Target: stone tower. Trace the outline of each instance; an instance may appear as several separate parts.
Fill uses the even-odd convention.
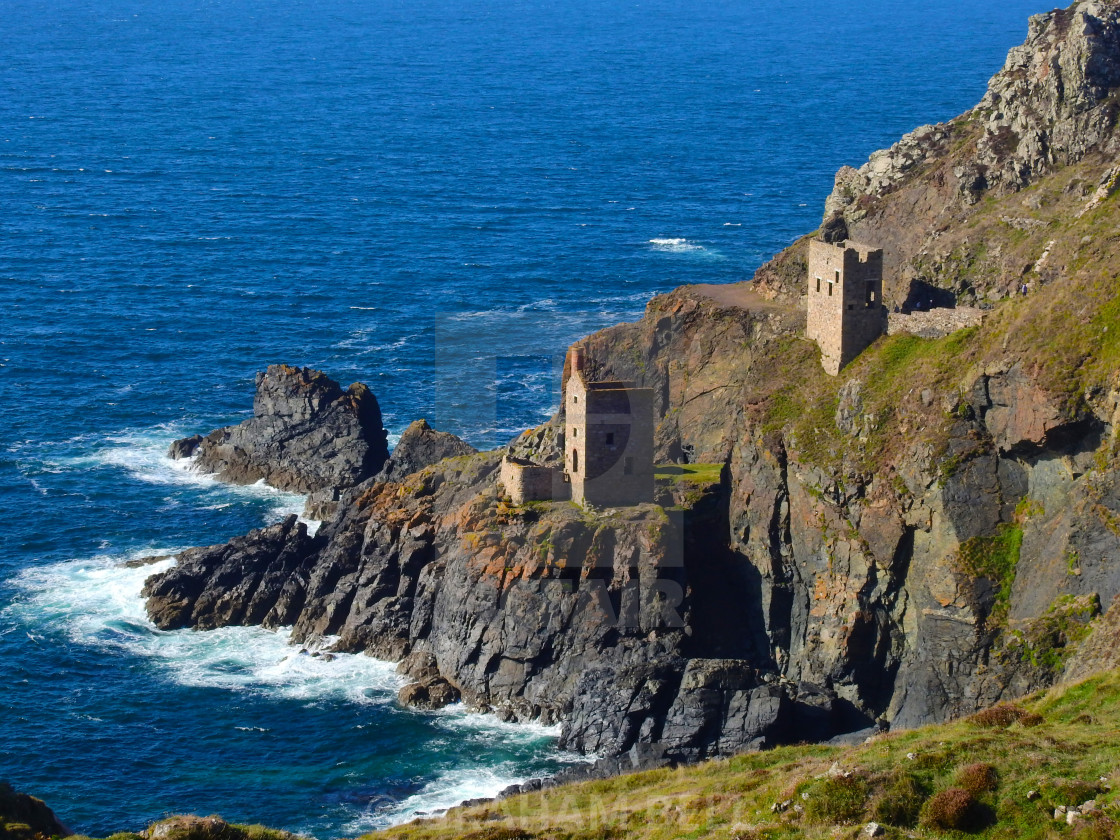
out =
[[[652,501],[654,496],[653,446],[654,418],[652,389],[632,387],[629,383],[613,381],[587,381],[583,350],[577,347],[570,352],[570,375],[565,386],[565,470],[571,485],[571,497],[574,502],[605,507],[626,506]]]
[[[809,244],[808,277],[807,336],[817,342],[822,351],[822,365],[827,373],[835,375],[880,336],[886,332],[887,311],[882,302],[882,276],[883,252],[848,240],[836,245],[812,239]]]

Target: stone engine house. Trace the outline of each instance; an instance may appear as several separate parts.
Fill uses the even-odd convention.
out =
[[[847,240],[836,245],[812,239],[809,244],[807,322],[806,336],[816,341],[821,348],[823,368],[831,375],[835,375],[880,336],[887,332],[887,310],[882,301],[883,277],[883,251]]]
[[[565,470],[571,485],[571,499],[577,503],[607,507],[631,505],[654,501],[654,429],[653,390],[615,381],[587,381],[583,350],[577,347],[572,350],[570,358],[570,374],[565,387],[565,427],[564,436]]]

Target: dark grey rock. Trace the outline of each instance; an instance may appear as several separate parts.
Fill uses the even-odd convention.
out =
[[[305,493],[356,486],[380,471],[388,457],[387,438],[377,400],[365,385],[355,384],[343,391],[339,384],[319,371],[274,364],[257,376],[253,418],[238,425],[216,430],[199,441],[189,437],[172,445],[169,455],[174,458],[195,455],[197,467],[232,483],[251,484],[262,479],[275,488]]]
[[[192,457],[203,440],[202,435],[196,434],[176,441],[171,444],[168,454],[170,458],[177,460]]]
[[[378,477],[379,480],[399,480],[405,476],[437,463],[446,458],[465,456],[477,453],[476,449],[452,434],[435,430],[422,418],[410,424],[402,435],[391,456]]]
[[[277,597],[288,578],[295,572],[305,569],[314,554],[316,542],[307,535],[306,526],[293,515],[277,525],[253,531],[226,544],[188,550],[181,553],[176,567],[148,578],[142,591],[149,615],[156,625],[166,630],[188,627],[210,629],[224,626],[261,624],[274,627],[290,624],[294,616],[289,612],[276,610]]]

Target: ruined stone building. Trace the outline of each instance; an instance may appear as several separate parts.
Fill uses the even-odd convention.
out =
[[[537,501],[557,501],[566,500],[603,507],[620,507],[654,501],[654,417],[652,389],[634,387],[629,383],[614,381],[592,381],[587,378],[582,350],[574,347],[569,356],[569,375],[564,386],[565,429],[558,440],[564,451],[564,466],[562,470],[508,454],[501,463],[499,480],[507,497],[515,504]]]
[[[883,251],[847,240],[836,245],[812,239],[809,244],[807,322],[806,336],[816,341],[821,349],[823,367],[828,374],[835,375],[880,336],[886,332],[887,310],[882,301],[883,277]]]
[[[570,374],[565,387],[565,429],[564,436],[565,470],[571,485],[571,499],[577,503],[608,507],[631,505],[654,501],[654,417],[652,389],[632,387],[629,383],[613,381],[587,381],[582,348],[572,349],[570,360]]]
[[[501,463],[499,478],[506,494],[513,503],[519,505],[528,502],[562,500],[569,497],[570,491],[560,471],[551,467],[540,465],[526,459],[507,455]]]

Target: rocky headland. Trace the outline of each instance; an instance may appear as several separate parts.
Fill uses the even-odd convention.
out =
[[[642,320],[601,331],[582,342],[589,371],[598,378],[631,380],[655,391],[657,463],[715,465],[714,472],[662,471],[658,503],[591,512],[565,502],[510,505],[496,484],[502,452],[477,453],[454,437],[414,423],[389,459],[376,401],[362,385],[345,392],[321,373],[276,366],[259,378],[254,419],[172,448],[223,478],[328,494],[325,524],[313,538],[293,519],[221,545],[183,552],[176,567],[149,579],[143,594],[159,627],[292,626],[295,643],[336,636],[335,647],[399,661],[414,681],[401,698],[429,708],[458,698],[511,720],[561,722],[563,746],[602,755],[601,772],[727,755],[758,747],[956,718],[1108,663],[1120,587],[1120,299],[1115,155],[1120,147],[1120,3],[1082,2],[1032,19],[1028,43],[1014,50],[977,108],[946,124],[920,128],[862,166],[840,170],[818,235],[835,242],[850,236],[885,248],[886,304],[906,310],[915,300],[983,305],[984,322],[935,339],[898,332],[879,340],[835,378],[821,371],[817,346],[803,339],[806,237],[761,268],[751,284],[682,288],[651,301]],[[511,443],[509,452],[550,465],[558,461],[558,417]]]
[[[205,436],[196,435],[174,442],[168,453],[172,459],[194,458],[196,468],[233,484],[252,484],[262,480],[275,488],[310,495],[309,512],[321,517],[332,513],[342,492],[359,484],[381,471],[390,456],[379,404],[367,386],[355,383],[345,390],[321,372],[278,364],[257,375],[252,417],[238,425],[218,429]]]

